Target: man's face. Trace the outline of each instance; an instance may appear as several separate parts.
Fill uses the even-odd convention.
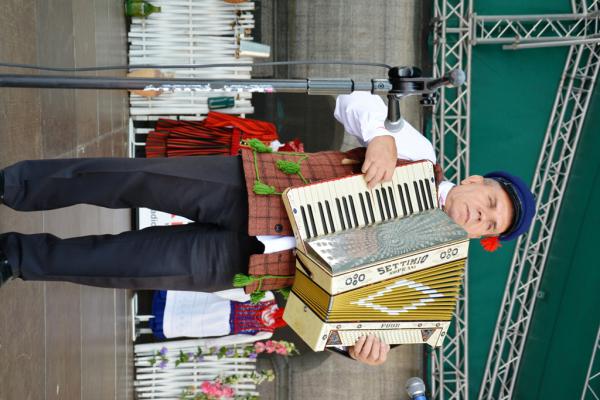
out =
[[[486,179],[481,176],[473,175],[464,180],[458,185],[451,189],[447,196],[444,207],[444,211],[458,224],[466,230],[470,238],[478,238],[482,236],[496,236],[501,234],[509,228],[513,219],[513,210],[512,203],[508,195],[498,182],[491,179]]]

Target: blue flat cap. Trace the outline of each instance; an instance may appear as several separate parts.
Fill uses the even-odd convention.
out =
[[[535,198],[528,185],[522,179],[518,177],[503,171],[495,171],[485,175],[485,177],[497,181],[507,193],[512,202],[514,214],[511,226],[499,236],[500,240],[505,241],[512,240],[516,238],[520,235],[528,231],[532,222],[535,212],[536,203]]]

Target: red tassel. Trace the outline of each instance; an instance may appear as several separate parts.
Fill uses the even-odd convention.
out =
[[[499,237],[495,236],[491,236],[493,237],[486,237],[481,239],[480,242],[485,251],[492,252],[493,252],[497,250],[498,248],[502,246],[500,242]]]

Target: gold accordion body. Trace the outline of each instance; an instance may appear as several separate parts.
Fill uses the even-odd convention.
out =
[[[320,351],[328,346],[353,345],[361,335],[375,334],[388,344],[427,343],[433,347],[441,345],[450,324],[460,290],[468,249],[467,233],[438,208],[437,194],[432,162],[422,161],[397,167],[392,180],[369,190],[362,175],[358,175],[284,190],[283,199],[296,237],[297,253],[295,280],[284,313],[284,319],[313,350]]]

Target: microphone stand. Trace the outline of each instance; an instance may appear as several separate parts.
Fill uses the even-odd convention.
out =
[[[436,101],[435,91],[442,86],[459,86],[464,83],[465,73],[457,68],[440,78],[421,77],[421,71],[415,67],[393,67],[388,72],[388,79],[373,79],[369,82],[356,82],[351,79],[321,78],[297,79],[227,79],[208,79],[204,80],[184,78],[134,78],[52,75],[0,74],[0,87],[72,89],[89,89],[112,90],[116,89],[137,90],[152,90],[162,92],[203,92],[207,93],[220,92],[238,93],[242,92],[251,93],[305,93],[311,95],[331,95],[348,94],[354,91],[368,91],[373,94],[386,95],[388,99],[388,114],[384,126],[391,132],[398,132],[403,126],[399,103],[402,98],[415,95],[422,95],[421,105],[433,105]]]

